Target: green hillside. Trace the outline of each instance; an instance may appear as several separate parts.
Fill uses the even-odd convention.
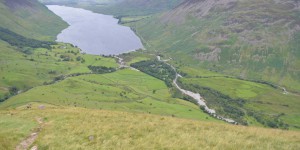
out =
[[[205,99],[210,108],[214,108],[218,113],[228,117],[233,118],[243,124],[287,128],[299,128],[300,115],[299,108],[300,91],[299,48],[299,19],[298,15],[300,11],[296,1],[275,1],[271,0],[263,1],[257,1],[253,0],[249,1],[242,0],[222,1],[197,1],[187,0],[174,9],[164,13],[139,19],[134,16],[122,18],[121,22],[132,27],[141,38],[148,51],[161,56],[175,66],[184,78],[179,80],[182,87],[200,93]],[[283,89],[283,87],[287,89],[287,94]],[[136,21],[127,21],[131,19]]]
[[[73,47],[73,46],[66,44],[53,45],[51,50],[43,48],[18,48],[11,46],[4,42],[0,42],[1,54],[0,52],[1,61],[0,66],[1,70],[0,95],[1,100],[5,99],[12,94],[16,92],[30,89],[30,88],[50,82],[63,75],[67,75],[79,73],[89,73],[92,71],[87,67],[90,65],[96,65],[116,68],[118,66],[114,58],[106,58],[99,56],[80,54],[79,49]],[[14,91],[14,89],[18,91]]]
[[[56,39],[56,35],[63,29],[67,27],[67,24],[61,20],[61,19],[46,8],[47,7],[34,0],[0,0],[0,21],[1,19],[0,27],[7,29],[27,37],[42,40],[52,40]]]
[[[300,62],[299,50],[300,20],[299,16],[300,12],[298,2],[294,1],[277,0],[267,0],[263,1],[255,0],[223,0],[215,1],[201,0],[197,1],[187,0],[185,2],[170,11],[129,24],[130,26],[134,28],[139,36],[141,36],[148,50],[156,50],[174,58],[178,62],[182,62],[181,65],[192,65],[196,68],[203,68],[224,74],[238,76],[244,78],[268,81],[281,85],[287,88],[291,91],[299,93],[300,89]]]
[[[300,2],[291,0],[173,0],[39,0],[45,4],[58,4],[84,8],[103,13],[118,16],[122,24],[130,26],[142,40],[147,50],[141,50],[112,57],[86,54],[71,44],[54,42],[56,35],[68,25],[36,0],[0,0],[0,144],[0,149],[112,149],[262,149],[300,149],[300,77],[299,63],[300,17]],[[201,94],[209,108],[216,110],[217,115],[235,120],[239,125],[234,125],[218,120],[217,116],[209,115],[203,107],[199,107],[194,99],[182,94],[173,82],[175,77],[180,88]]]

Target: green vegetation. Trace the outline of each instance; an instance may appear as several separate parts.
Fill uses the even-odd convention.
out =
[[[121,17],[123,16],[118,16],[117,19],[119,19],[119,23],[121,24],[125,24],[126,26],[126,24],[135,22],[139,21],[143,19],[145,19],[151,16],[129,16],[123,17],[125,16]]]
[[[145,61],[141,61],[136,63],[131,64],[131,66],[138,69],[139,70],[159,79],[164,81],[168,87],[170,87],[172,86],[172,82],[175,78],[176,77],[176,73],[170,66],[163,62],[161,62],[157,60],[149,60]]]
[[[133,52],[121,54],[120,57],[123,58],[124,61],[128,66],[134,63],[141,62],[139,61],[144,61],[152,59],[155,59],[155,56],[148,52],[149,51],[143,50],[138,50]]]
[[[219,2],[206,3],[206,1],[187,1],[170,11],[155,15],[129,24],[142,39],[147,50],[158,51],[172,58],[183,67],[188,66],[198,69],[204,69],[228,75],[237,76],[248,79],[271,82],[285,87],[290,91],[297,93],[300,91],[299,69],[299,56],[297,52],[299,45],[299,31],[297,28],[299,22],[298,11],[292,8],[297,7],[296,2],[285,3],[284,1],[276,2],[272,0],[267,0],[263,2],[255,0],[242,0],[238,2],[228,2],[223,0]],[[289,17],[288,21],[282,22],[281,20]],[[253,8],[250,12],[247,8]],[[208,10],[208,12],[202,11],[198,10]]]
[[[299,129],[299,103],[299,96],[291,94],[284,94],[281,89],[277,89],[269,85],[247,81],[231,78],[219,76],[219,77],[210,76],[206,77],[189,77],[183,78],[179,80],[182,87],[189,89],[195,92],[199,92],[206,100],[208,105],[212,108],[216,109],[218,113],[230,117],[234,118],[241,123],[248,125],[257,125],[257,123],[267,126],[277,128],[282,128]],[[252,117],[253,118],[257,121],[253,121]],[[289,118],[291,119],[284,119]]]
[[[71,45],[67,44],[60,44],[51,46],[51,50],[46,49],[42,48],[30,48],[30,53],[26,52],[28,48],[16,48],[9,45],[3,42],[0,42],[0,47],[1,51],[0,56],[2,58],[0,61],[0,68],[1,72],[0,77],[0,98],[2,101],[8,98],[9,96],[14,95],[16,90],[11,91],[10,89],[17,89],[17,92],[27,90],[31,88],[53,80],[58,77],[65,75],[88,73],[90,73],[88,66],[104,66],[110,68],[114,68],[118,67],[118,66],[114,58],[97,56],[89,55],[85,54],[81,54],[79,50]]]
[[[9,111],[5,111],[1,110],[0,113],[0,124],[1,128],[0,133],[0,149],[14,149],[19,142],[29,135],[30,135],[34,128],[36,128],[38,125],[34,118],[19,115],[15,116],[12,116],[16,114]]]
[[[101,66],[93,66],[89,65],[88,68],[94,73],[101,74],[106,73],[110,73],[116,71],[116,69],[111,67]]]
[[[83,53],[73,45],[48,41],[53,39],[66,25],[42,5],[33,0],[12,1],[0,0],[0,102],[0,149],[14,149],[21,141],[38,132],[38,137],[29,148],[35,145],[40,149],[117,149],[121,147],[125,149],[197,149],[201,148],[206,149],[299,149],[299,131],[287,131],[278,129],[300,130],[299,75],[299,37],[297,26],[300,18],[293,5],[267,0],[263,2],[255,0],[242,0],[237,3],[223,0],[206,3],[208,1],[187,1],[170,11],[159,14],[155,14],[171,9],[183,0],[124,0],[120,1],[94,0],[89,2],[82,0],[73,1],[69,0],[40,0],[46,3],[57,3],[71,6],[87,8],[94,11],[113,14],[120,19],[120,23],[131,26],[141,38],[147,49],[120,55],[129,67],[119,69],[115,57],[88,55]],[[201,94],[205,99],[208,106],[216,110],[218,115],[231,118],[243,125],[256,126],[249,127],[230,125],[215,119],[199,109],[192,98],[184,95],[171,85],[176,73],[172,67],[155,59],[156,55],[166,58],[183,77],[178,82],[181,87]],[[286,87],[292,92],[284,93],[279,85]],[[279,128],[277,129],[264,129],[259,127]],[[207,14],[202,10],[208,10]]]
[[[32,102],[38,102],[56,105],[102,109],[121,110],[126,111],[141,112],[180,117],[185,118],[190,118],[204,120],[215,120],[199,110],[197,106],[191,103],[178,99],[173,98],[166,85],[161,81],[155,78],[140,72],[128,69],[119,70],[119,71],[107,74],[83,75],[75,77],[70,77],[50,85],[36,87],[24,93],[14,96],[0,105],[0,108],[13,108]]]
[[[125,24],[130,26],[142,40],[147,50],[157,54],[162,54],[167,58],[172,57],[171,63],[177,68],[179,73],[185,77],[179,80],[185,88],[198,92],[206,99],[209,106],[216,109],[220,114],[234,118],[243,124],[294,129],[299,129],[299,92],[300,88],[299,69],[299,31],[296,27],[299,21],[298,12],[293,8],[297,6],[296,2],[291,2],[288,4],[284,2],[276,2],[269,0],[263,2],[255,0],[247,1],[243,0],[238,2],[232,2],[228,3],[225,1],[206,3],[206,1],[187,1],[170,11],[159,14],[149,16],[140,20],[136,20]],[[285,95],[281,87],[286,88],[289,93]],[[279,20],[286,18],[290,18],[284,23]],[[208,10],[208,13],[198,10]],[[156,74],[158,70],[151,70]],[[253,10],[249,11],[250,6]]]
[[[299,140],[299,132],[257,128],[214,123],[212,122],[204,122],[161,116],[102,110],[98,110],[66,107],[45,105],[43,110],[39,109],[41,103],[32,104],[32,108],[28,109],[24,105],[14,110],[0,110],[1,126],[4,131],[13,131],[11,132],[0,132],[0,137],[7,137],[0,140],[0,145],[6,149],[14,149],[19,141],[27,136],[19,133],[27,133],[28,129],[32,129],[36,127],[36,119],[41,117],[42,123],[39,125],[43,128],[39,133],[37,139],[31,147],[35,145],[40,149],[117,149],[121,148],[126,149],[197,149],[201,147],[204,149],[300,149]],[[11,137],[15,137],[15,140],[5,140]],[[4,119],[5,121],[4,126],[2,120]],[[16,131],[17,124],[19,128]]]
[[[17,34],[7,29],[1,28],[0,26],[0,40],[2,40],[8,43],[13,46],[15,46],[19,48],[25,48],[24,54],[25,53],[31,53],[28,50],[29,46],[31,48],[42,48],[51,49],[51,45],[57,44],[54,42],[50,42],[40,41],[32,39],[27,38],[23,36]],[[27,46],[27,50],[26,48]]]

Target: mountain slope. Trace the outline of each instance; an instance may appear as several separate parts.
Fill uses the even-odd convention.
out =
[[[0,0],[0,58],[0,74],[1,78],[0,85],[0,102],[6,99],[11,95],[15,94],[20,90],[24,90],[30,87],[42,84],[44,81],[51,80],[54,76],[47,73],[50,70],[54,68],[59,72],[60,65],[54,66],[50,62],[44,63],[41,61],[49,61],[49,58],[40,58],[41,51],[48,52],[56,42],[53,42],[59,32],[68,25],[50,11],[42,4],[35,0]],[[61,72],[72,65],[64,63],[65,68]],[[34,62],[39,58],[40,62]],[[50,58],[54,62],[58,61]],[[47,40],[49,42],[44,42],[43,40]],[[43,77],[39,76],[44,73]],[[42,50],[38,48],[45,48]]]
[[[103,12],[119,16],[134,15],[146,15],[154,13],[162,12],[173,8],[183,0],[124,0],[122,1],[114,4],[105,8],[102,9],[104,10],[99,9],[98,8],[99,12]]]
[[[52,40],[56,39],[56,35],[63,29],[67,27],[67,24],[63,21],[57,16],[50,11],[42,4],[35,0],[0,0],[0,21],[1,19],[0,27],[5,28],[22,35],[27,37],[42,40]]]
[[[295,92],[300,92],[300,61],[299,45],[300,35],[300,15],[299,2],[292,0],[288,1],[284,0],[267,0],[263,1],[255,0],[186,0],[174,9],[165,13],[131,24],[131,25],[144,40],[149,49],[162,51],[180,61],[190,64],[197,64],[205,68],[222,73],[253,79],[270,81],[284,86]]]

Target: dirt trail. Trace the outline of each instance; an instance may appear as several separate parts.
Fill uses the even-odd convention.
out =
[[[43,125],[43,119],[41,118],[36,118],[36,120],[39,124],[39,126],[36,130],[36,131],[30,134],[30,136],[29,136],[25,139],[23,140],[17,145],[16,150],[28,150],[32,145],[34,143],[38,136],[38,134],[41,130]],[[38,148],[36,145],[32,147],[31,150],[38,150]]]

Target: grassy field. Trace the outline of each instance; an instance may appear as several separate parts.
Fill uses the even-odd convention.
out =
[[[209,87],[217,90],[227,95],[229,95],[233,98],[237,98],[250,99],[256,97],[265,93],[271,92],[271,91],[280,93],[283,92],[279,89],[280,90],[275,90],[275,89],[267,85],[259,84],[254,82],[239,80],[239,79],[220,77],[210,77],[206,78],[186,78],[182,79],[183,82],[190,83],[198,84],[205,87]]]
[[[55,45],[51,51],[44,49],[38,49],[32,50],[32,54],[25,54],[19,51],[14,47],[12,47],[5,43],[0,40],[0,47],[1,51],[0,56],[1,57],[0,64],[0,99],[8,92],[10,87],[15,86],[20,90],[24,90],[51,81],[55,77],[62,75],[70,74],[75,73],[89,73],[90,71],[87,66],[90,65],[96,65],[110,67],[117,67],[118,65],[114,58],[105,58],[100,56],[96,56],[84,54],[81,54],[78,49],[71,46],[72,45],[64,44]],[[76,58],[80,57],[79,62]]]
[[[205,122],[154,115],[102,110],[98,110],[46,105],[44,109],[37,108],[43,104],[35,103],[31,109],[26,109],[25,105],[14,109],[0,111],[1,124],[0,137],[5,137],[0,139],[1,149],[14,149],[19,142],[38,127],[36,119],[41,117],[42,123],[42,130],[39,132],[38,137],[32,146],[35,145],[40,149],[136,149],[200,149],[231,149],[285,149],[294,150],[299,149],[300,133],[295,131],[287,131],[249,127],[221,124],[210,122]]]
[[[41,102],[55,105],[59,105],[100,109],[120,110],[138,112],[149,113],[195,119],[206,120],[215,120],[199,110],[197,106],[191,103],[181,100],[173,98],[164,82],[143,73],[129,69],[125,69],[113,73],[98,75],[84,75],[76,77],[71,77],[57,83],[50,85],[36,87],[26,92],[13,97],[9,99],[0,105],[0,108],[13,108],[32,102]]]

